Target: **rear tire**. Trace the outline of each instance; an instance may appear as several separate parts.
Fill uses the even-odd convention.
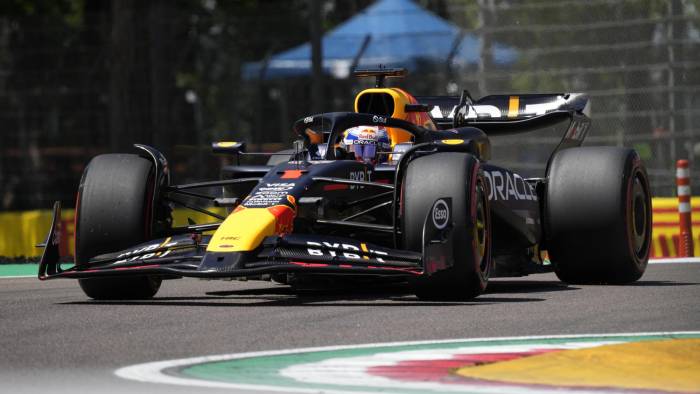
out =
[[[635,150],[610,147],[586,147],[567,149],[557,153],[552,161],[549,172],[545,205],[545,218],[547,226],[548,251],[558,277],[564,282],[580,284],[587,283],[599,283],[622,284],[637,281],[643,274],[648,263],[651,234],[651,199],[647,174]]]
[[[427,217],[437,200],[443,198],[452,198],[452,212],[450,216],[453,235],[452,253],[454,265],[431,275],[425,274],[415,282],[415,294],[422,299],[467,299],[475,297],[485,290],[492,269],[491,252],[491,226],[487,193],[479,162],[473,155],[452,152],[434,154],[415,159],[409,163],[406,174],[402,199],[403,233],[404,247],[410,250],[422,251],[423,241],[423,228]]]
[[[101,254],[119,251],[146,241],[150,238],[153,212],[154,172],[152,162],[137,155],[125,154],[105,154],[93,158],[84,171],[79,189],[76,211],[76,264],[85,265],[89,259]],[[160,278],[145,276],[137,277],[93,278],[79,280],[80,287],[88,297],[99,300],[120,299],[142,299],[154,297],[162,283]]]

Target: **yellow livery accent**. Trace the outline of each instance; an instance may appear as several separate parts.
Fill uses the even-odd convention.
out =
[[[418,104],[417,100],[407,92],[398,88],[372,88],[364,90],[357,95],[355,99],[354,106],[356,112],[376,114],[385,117],[389,117],[404,120],[425,128],[433,130],[437,129],[434,123],[428,113],[418,112],[406,112],[406,104]],[[394,127],[387,127],[387,133],[391,139],[392,148],[396,143],[412,142],[412,135],[408,132],[402,129]]]
[[[363,108],[361,105],[362,96],[373,95],[377,95],[371,99],[374,100],[380,101],[381,95],[386,95],[387,99],[387,104],[390,104],[393,109],[390,114],[383,114],[381,115],[401,119],[405,119],[407,115],[405,111],[405,105],[410,103],[410,102],[405,93],[397,89],[391,88],[370,88],[362,91],[356,96],[354,106],[356,112],[367,112],[367,108]]]
[[[369,252],[369,251],[365,243],[361,243],[360,246],[361,246],[361,250],[366,253]],[[362,258],[366,260],[369,260],[369,257],[365,255],[363,255]]]
[[[172,239],[172,237],[168,237],[157,247],[160,248],[161,248],[168,244]]]
[[[277,218],[266,208],[247,208],[236,211],[230,214],[213,235],[207,248],[207,252],[235,252],[250,251],[258,247],[264,238],[275,234]]]
[[[444,139],[446,140],[442,140],[440,141],[444,144],[451,145],[459,145],[464,143],[464,140],[462,139]]]
[[[517,117],[519,112],[519,96],[510,96],[509,99],[509,107],[507,116],[510,118],[515,117]]]
[[[224,141],[222,142],[218,142],[216,143],[218,147],[225,148],[236,146],[237,142],[231,141]]]

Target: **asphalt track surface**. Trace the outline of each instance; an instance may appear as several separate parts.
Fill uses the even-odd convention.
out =
[[[700,264],[651,264],[644,277],[636,284],[624,286],[584,286],[563,284],[552,274],[540,274],[522,278],[492,279],[487,293],[470,302],[421,302],[400,286],[389,289],[369,288],[358,291],[318,291],[295,294],[286,287],[267,282],[209,281],[186,279],[165,282],[157,297],[150,301],[95,302],[87,300],[73,280],[40,281],[33,278],[0,278],[0,392],[147,392],[152,393],[225,392],[217,389],[193,388],[128,381],[113,375],[116,368],[153,361],[208,355],[309,347],[417,340],[542,335],[650,332],[700,330]]]

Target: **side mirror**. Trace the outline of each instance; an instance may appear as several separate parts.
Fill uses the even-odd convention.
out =
[[[214,153],[235,154],[245,153],[245,142],[225,141],[219,142],[212,142],[212,149]]]
[[[414,146],[414,144],[409,142],[410,143],[398,143],[394,146],[388,162],[393,165],[397,165],[402,155]]]

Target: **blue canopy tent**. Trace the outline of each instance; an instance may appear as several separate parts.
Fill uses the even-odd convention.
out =
[[[376,67],[380,64],[389,67],[405,67],[411,70],[420,62],[432,62],[443,64],[450,61],[453,66],[465,66],[478,63],[479,57],[479,38],[473,34],[464,32],[458,27],[451,24],[417,5],[412,0],[379,0],[372,5],[342,24],[325,34],[322,41],[323,69],[325,73],[336,78],[347,78],[354,67]],[[266,61],[248,63],[243,66],[243,79],[261,78],[266,79],[285,77],[302,76],[311,74],[311,43],[306,43],[272,56]],[[494,42],[491,49],[493,61],[496,65],[507,65],[513,63],[517,57],[516,50]]]

